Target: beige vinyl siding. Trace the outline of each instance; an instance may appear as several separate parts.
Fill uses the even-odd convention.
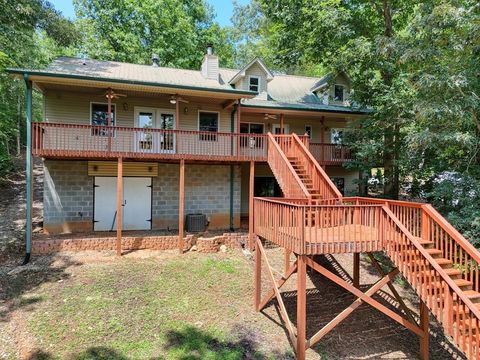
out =
[[[334,83],[330,88],[329,95],[329,103],[333,105],[343,105],[348,102],[349,98],[350,86],[348,79],[343,75],[338,75]],[[339,101],[334,101],[334,86],[335,84],[344,86],[344,100],[343,102]]]
[[[237,89],[248,90],[249,90],[249,77],[251,76],[255,76],[259,77],[260,81],[260,84],[259,93],[267,90],[267,85],[266,72],[256,63],[253,64],[253,65],[246,70],[245,77],[244,77],[235,84]]]
[[[105,97],[99,92],[100,96],[94,93],[59,91],[49,91],[44,94],[45,108],[45,121],[52,123],[81,124],[90,124],[90,102],[106,103]],[[154,97],[128,97],[116,99],[111,103],[116,104],[116,113],[117,126],[126,127],[134,127],[134,119],[135,107],[147,107],[167,109],[175,111],[175,106],[169,103],[168,98],[164,97],[158,99]],[[224,110],[221,106],[191,102],[186,104],[182,103],[180,106],[180,129],[198,131],[198,111],[201,110],[219,112],[219,132],[230,132],[231,126],[230,122],[231,114],[231,109]],[[124,103],[127,103],[127,110],[124,109]],[[187,114],[183,111],[187,107]]]
[[[302,117],[300,116],[284,115],[284,124],[288,124],[290,133],[295,133],[299,135],[305,135],[305,125],[310,125],[312,128],[312,137],[311,142],[320,143],[321,141],[321,130],[322,132],[321,116],[315,117]],[[272,130],[272,125],[281,123],[279,119],[271,119],[265,120],[265,115],[244,113],[241,120],[242,123],[260,123],[264,124],[264,132],[266,133]],[[348,118],[332,117],[328,117],[326,116],[324,121],[325,131],[325,143],[331,143],[331,136],[330,132],[332,128],[339,129],[347,127]]]

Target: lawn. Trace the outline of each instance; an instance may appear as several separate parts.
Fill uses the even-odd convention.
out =
[[[261,314],[253,310],[253,262],[238,251],[208,255],[189,252],[183,255],[173,252],[134,252],[119,259],[110,253],[59,254],[54,256],[37,257],[26,267],[0,267],[0,359],[183,359],[293,359],[293,354],[274,300]],[[313,349],[307,352],[307,359],[340,359],[379,358],[412,359],[418,356],[418,338],[367,305],[362,305],[343,323],[328,335]],[[307,304],[308,318],[308,335],[312,335],[353,301],[354,297],[324,279],[309,273]],[[431,346],[432,358],[449,359],[455,351],[433,325]],[[283,289],[285,305],[294,323],[296,323],[295,276]],[[366,285],[375,282],[377,278],[367,261],[362,263],[362,280]],[[282,250],[268,249],[272,264],[278,271],[283,265]],[[351,255],[338,257],[337,269],[342,266],[345,272],[351,271]],[[414,309],[415,297],[400,285],[399,290]],[[264,271],[264,292],[270,287]]]
[[[64,272],[15,298],[17,308],[22,309],[22,321],[29,336],[35,340],[33,354],[39,359],[98,359],[139,359],[152,358],[181,359],[217,359],[274,358],[274,352],[270,354],[260,351],[257,335],[270,330],[275,324],[263,323],[254,319],[261,316],[254,312],[252,304],[253,296],[251,262],[240,255],[212,255],[188,254],[184,257],[139,259],[127,257],[116,261],[91,263],[67,267]],[[288,344],[285,339],[283,352],[289,355]]]

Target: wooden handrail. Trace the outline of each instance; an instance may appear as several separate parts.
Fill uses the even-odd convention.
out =
[[[319,174],[322,179],[326,182],[330,189],[333,193],[333,197],[343,198],[343,196],[326,173],[321,167],[311,153],[304,144],[294,132],[293,137],[297,143],[306,158],[316,170]]]
[[[459,232],[439,213],[435,210],[431,204],[423,204],[421,208],[456,241],[480,266],[480,254],[476,248]]]
[[[272,134],[268,131],[269,144],[268,148],[270,149],[272,148],[276,150],[276,154],[280,157],[289,171],[290,174],[293,178],[303,194],[305,195],[305,198],[312,199],[308,191],[289,161]],[[271,159],[269,155],[268,160],[270,164]],[[288,182],[288,178],[286,181]]]
[[[398,227],[419,252],[423,256],[427,259],[431,266],[439,273],[442,278],[448,285],[467,306],[472,313],[480,320],[480,312],[473,303],[464,293],[452,279],[447,274],[444,270],[415,238],[406,228],[387,206],[382,206],[383,210]]]

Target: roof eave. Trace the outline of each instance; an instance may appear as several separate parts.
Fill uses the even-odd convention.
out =
[[[259,105],[249,104],[242,103],[242,107],[247,108],[265,109],[274,110],[284,110],[295,111],[316,112],[320,112],[336,113],[345,114],[362,115],[366,115],[371,113],[374,111],[366,110],[347,110],[343,111],[340,109],[322,109],[306,108],[292,105],[270,106]]]
[[[246,90],[226,89],[222,89],[206,87],[193,86],[162,83],[112,78],[96,77],[84,75],[58,73],[54,73],[46,71],[26,69],[8,68],[6,70],[9,74],[25,76],[23,75],[33,75],[51,78],[73,79],[78,80],[102,82],[135,85],[163,88],[179,89],[217,93],[222,93],[234,95],[240,95],[244,98],[252,98],[256,96],[256,92]]]

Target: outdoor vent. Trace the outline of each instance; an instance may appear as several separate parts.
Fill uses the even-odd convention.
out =
[[[152,54],[152,66],[157,67],[159,67],[159,56],[156,54]]]
[[[186,231],[189,232],[202,232],[206,230],[207,223],[207,219],[205,214],[187,214],[186,217]]]

